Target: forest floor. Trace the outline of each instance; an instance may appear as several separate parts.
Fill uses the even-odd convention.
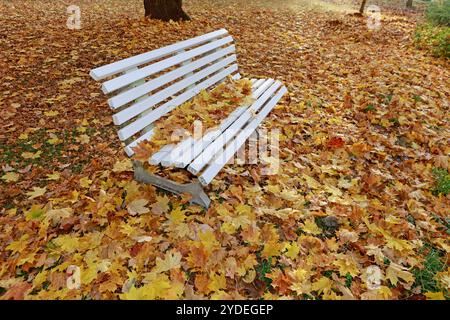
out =
[[[82,30],[68,30],[66,9],[73,1],[0,1],[0,167],[0,299],[208,299],[444,299],[449,297],[450,284],[449,155],[449,121],[450,71],[448,61],[431,57],[414,47],[412,40],[418,13],[383,10],[380,30],[368,30],[365,17],[301,7],[253,5],[251,1],[184,1],[192,22],[166,23],[143,19],[142,1],[105,0],[81,1]],[[214,202],[208,211],[186,204],[186,200],[133,181],[131,169],[111,121],[111,112],[98,84],[89,77],[90,69],[210,31],[225,27],[236,40],[242,76],[249,77],[281,79],[290,91],[264,122],[264,127],[281,130],[279,171],[276,175],[260,175],[260,166],[227,165],[208,191]],[[77,276],[80,270],[81,287],[67,288],[67,280]]]

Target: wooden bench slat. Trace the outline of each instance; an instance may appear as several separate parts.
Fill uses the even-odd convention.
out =
[[[228,47],[192,62],[160,76],[134,88],[128,90],[108,100],[108,102],[111,108],[116,109],[160,87],[170,82],[186,75],[195,70],[205,66],[208,64],[235,52],[235,46],[232,45]]]
[[[252,113],[258,111],[264,103],[266,103],[270,98],[280,87],[281,83],[277,81],[274,84],[272,80],[273,84],[266,90],[252,106],[248,109],[229,127],[212,143],[208,147],[204,149],[202,153],[195,158],[189,165],[187,169],[190,172],[196,175],[213,159],[216,155],[239,131],[247,122],[252,117]]]
[[[139,143],[145,140],[149,140],[154,133],[153,129],[146,132],[143,134],[138,138],[132,142],[127,145],[126,145],[124,149],[128,156],[130,157],[134,155],[136,153],[131,149],[135,147],[139,144]]]
[[[159,151],[152,155],[148,161],[150,165],[157,165],[161,162],[163,158],[165,158],[168,153],[176,146],[172,144],[169,145],[166,145],[162,147]]]
[[[207,167],[203,173],[199,178],[200,183],[205,186],[209,184],[225,165],[234,155],[242,146],[259,125],[266,117],[268,114],[275,106],[281,98],[287,91],[286,87],[283,86],[278,92],[264,107],[252,121],[228,144],[224,151],[220,152],[216,157],[212,163]]]
[[[98,81],[119,73],[121,73],[129,69],[145,64],[173,53],[190,47],[204,43],[228,34],[228,30],[221,29],[216,31],[183,41],[161,48],[145,53],[125,59],[113,63],[91,70],[90,75],[94,80]]]
[[[238,67],[235,64],[228,67],[224,70],[205,80],[171,100],[162,105],[158,108],[154,110],[150,113],[135,121],[135,126],[143,126],[139,131],[145,127],[149,124],[155,120],[151,119],[158,119],[162,116],[171,111],[172,109],[194,97],[200,91],[214,85],[232,73],[237,71]],[[138,138],[124,148],[128,156],[132,156],[135,152],[131,149],[134,147],[141,141],[149,139],[152,135],[146,132],[144,135]],[[123,138],[121,136],[119,130],[119,138]],[[133,126],[128,126],[130,130]],[[145,121],[149,119],[152,121]]]
[[[152,75],[193,58],[221,47],[228,44],[232,43],[233,39],[230,35],[228,37],[220,39],[210,43],[205,44],[197,48],[187,51],[185,51],[176,55],[144,67],[132,72],[124,74],[113,79],[103,83],[102,88],[103,92],[106,94],[110,93]]]
[[[180,156],[182,154],[187,150],[189,150],[194,142],[194,138],[192,137],[188,137],[188,138],[179,143],[176,147],[172,149],[170,153],[163,159],[161,161],[161,165],[167,167],[171,166],[175,163],[176,163]]]

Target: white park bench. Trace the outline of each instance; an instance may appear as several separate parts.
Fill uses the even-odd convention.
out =
[[[124,142],[127,155],[131,157],[134,153],[133,149],[139,142],[150,139],[153,133],[154,122],[174,109],[197,95],[200,91],[215,86],[230,76],[234,79],[240,79],[233,39],[224,28],[213,32],[119,61],[91,70],[90,75],[95,80],[108,80],[102,83],[102,91],[110,96],[108,104],[114,110],[113,121],[118,127],[118,137]],[[217,130],[209,132],[197,140],[191,137],[176,144],[167,145],[150,157],[149,163],[153,165],[172,166],[186,169],[198,177],[198,181],[187,184],[179,184],[146,171],[140,161],[133,161],[136,180],[154,185],[177,194],[188,193],[192,195],[191,203],[195,203],[208,208],[210,200],[202,188],[210,183],[228,161],[232,158],[287,91],[281,82],[270,79],[251,79],[254,102],[250,105],[238,107],[221,123]]]

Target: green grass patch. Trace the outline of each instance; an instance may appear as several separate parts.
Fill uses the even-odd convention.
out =
[[[77,160],[70,168],[73,173],[80,173],[92,158],[92,154],[86,154],[84,145],[79,143],[76,139],[82,134],[86,134],[91,137],[97,132],[95,128],[90,127],[83,133],[78,132],[75,128],[67,130],[56,131],[42,128],[28,134],[28,138],[22,140],[18,139],[14,141],[0,140],[0,163],[11,164],[15,167],[24,168],[31,164],[38,167],[44,167],[50,170],[55,170],[63,163],[67,163],[72,152],[71,147],[74,145],[78,146],[77,152],[84,155]],[[40,152],[39,156],[35,158],[24,158],[24,152],[33,154]],[[103,130],[100,134],[108,134],[107,130]],[[56,137],[60,141],[52,139]]]
[[[365,107],[363,111],[365,112],[369,112],[374,111],[376,110],[374,106],[372,104],[368,104],[370,105],[367,105],[366,109]]]
[[[434,168],[432,171],[435,178],[435,186],[432,191],[433,195],[439,196],[437,195],[442,194],[446,196],[450,193],[450,176],[447,170],[440,168]]]
[[[444,288],[436,281],[435,277],[437,273],[444,271],[447,267],[447,261],[445,261],[445,253],[442,251],[429,244],[425,244],[420,250],[421,253],[425,254],[425,260],[422,268],[418,268],[416,267],[412,270],[415,280],[413,287],[417,287],[420,286],[422,293],[429,292],[436,292],[443,291],[448,299],[448,291]]]
[[[441,218],[441,217],[435,214],[432,214],[434,220],[441,224],[443,226],[437,228],[440,229],[444,231],[449,235],[450,235],[450,217],[445,218]]]
[[[431,3],[428,7],[426,11],[426,16],[427,20],[435,25],[445,26],[450,27],[450,0],[444,0],[442,1],[435,1]]]
[[[256,267],[256,271],[259,278],[262,281],[266,284],[266,288],[267,288],[271,287],[272,279],[266,277],[266,274],[270,273],[272,270],[272,257],[269,257],[269,259],[265,259],[260,262]]]
[[[450,0],[444,0],[441,2],[434,2],[429,5],[425,13],[426,23],[417,26],[414,37],[414,41],[419,48],[427,50],[434,56],[439,57],[450,58]]]
[[[433,56],[438,57],[450,58],[450,27],[446,26],[436,26],[429,23],[425,23],[417,26],[414,36],[414,41],[417,47],[425,50],[431,53]]]

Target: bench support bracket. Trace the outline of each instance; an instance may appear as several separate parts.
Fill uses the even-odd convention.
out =
[[[145,170],[141,161],[133,161],[134,177],[137,181],[144,183],[151,184],[167,191],[180,195],[184,193],[189,193],[192,197],[189,203],[197,204],[207,209],[209,208],[211,201],[207,194],[204,191],[201,185],[198,181],[192,183],[184,184],[180,184],[151,173]]]

